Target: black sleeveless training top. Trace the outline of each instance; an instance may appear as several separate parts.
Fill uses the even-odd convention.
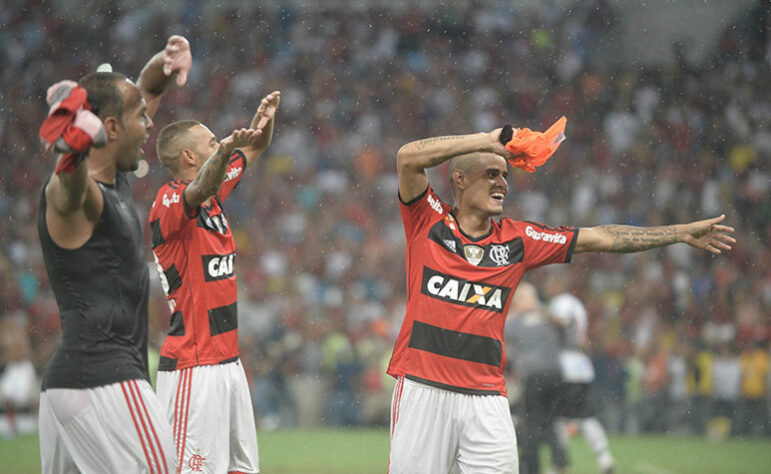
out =
[[[45,218],[46,211],[45,184],[41,193],[38,215],[38,231],[47,272],[60,312],[62,328],[62,338],[44,370],[42,388],[90,388],[132,379],[148,379],[147,351],[149,279],[148,267],[145,263],[141,223],[132,197],[130,183],[125,173],[117,173],[115,184],[98,183],[104,198],[103,212],[91,238],[80,248],[73,250],[62,249],[54,243],[47,229]]]

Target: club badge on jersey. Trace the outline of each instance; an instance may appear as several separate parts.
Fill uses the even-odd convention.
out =
[[[484,256],[484,248],[474,245],[467,245],[463,247],[466,258],[468,262],[476,266],[479,264]]]

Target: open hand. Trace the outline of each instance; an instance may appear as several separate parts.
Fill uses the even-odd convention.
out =
[[[682,238],[683,242],[697,248],[706,250],[715,254],[722,254],[721,250],[731,250],[731,244],[735,244],[737,240],[726,234],[734,232],[734,228],[719,224],[725,220],[725,214],[715,218],[698,221],[683,225],[682,231],[684,234]]]
[[[220,146],[223,150],[229,154],[235,149],[238,148],[253,146],[262,134],[262,130],[254,129],[240,129],[234,131],[231,135],[221,141]]]
[[[174,35],[169,38],[163,53],[163,72],[166,76],[170,76],[176,72],[177,76],[176,82],[178,86],[182,86],[186,83],[187,77],[192,65],[192,59],[189,42],[186,38],[178,35]]]
[[[274,117],[280,102],[280,91],[274,91],[263,98],[259,106],[256,115],[260,118],[255,128],[262,131],[265,127]]]

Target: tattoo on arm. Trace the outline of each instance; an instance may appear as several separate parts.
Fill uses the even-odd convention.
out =
[[[623,253],[629,253],[647,250],[678,242],[675,226],[644,227],[640,227],[617,225],[606,225],[598,228],[606,233],[611,239],[611,243],[610,252]]]
[[[214,195],[221,185],[225,177],[230,154],[223,146],[220,146],[216,152],[204,163],[194,179],[194,184],[201,189],[203,195],[210,197]]]
[[[417,142],[416,146],[417,150],[423,150],[427,146],[433,143],[445,141],[457,140],[463,137],[457,136],[443,136],[441,137],[436,137],[424,139]]]
[[[445,156],[434,156],[430,158],[427,166],[425,167],[429,168],[437,166],[442,163],[448,160],[446,159],[449,159]]]

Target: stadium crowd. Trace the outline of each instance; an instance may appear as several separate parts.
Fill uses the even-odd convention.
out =
[[[574,292],[589,308],[591,345],[603,418],[611,432],[667,431],[770,436],[771,258],[771,130],[769,13],[763,3],[725,28],[705,61],[695,62],[679,47],[657,67],[609,65],[603,53],[620,22],[606,2],[576,2],[572,9],[549,7],[514,12],[497,1],[432,11],[367,8],[263,8],[248,4],[215,10],[203,2],[165,6],[144,0],[128,11],[117,1],[100,2],[86,17],[78,16],[72,1],[54,6],[13,0],[0,14],[0,141],[4,154],[0,177],[0,322],[3,334],[29,341],[0,352],[0,366],[29,359],[40,372],[58,339],[59,320],[42,261],[34,215],[41,185],[53,165],[53,157],[43,151],[36,132],[46,114],[45,89],[56,80],[80,77],[104,61],[135,78],[144,61],[165,36],[181,31],[191,42],[195,63],[187,86],[169,93],[145,149],[150,172],[134,182],[135,198],[145,219],[156,190],[169,178],[155,158],[154,140],[163,125],[183,117],[210,123],[218,136],[248,122],[260,98],[271,90],[283,91],[274,142],[264,161],[246,177],[227,207],[236,238],[242,359],[249,374],[259,429],[316,424],[341,425],[387,424],[392,382],[385,372],[405,305],[404,239],[396,192],[395,153],[402,144],[420,137],[491,130],[507,122],[540,130],[562,115],[568,116],[568,137],[555,157],[535,174],[512,172],[506,210],[508,216],[555,225],[660,225],[726,214],[738,240],[734,250],[717,258],[682,245],[631,256],[580,256],[557,270],[571,273]],[[157,278],[146,229],[148,264],[155,279],[151,304],[152,343],[157,351],[170,315]],[[529,280],[539,287],[547,273],[533,272]],[[109,31],[96,43],[94,31]],[[449,189],[436,189],[449,200]]]

